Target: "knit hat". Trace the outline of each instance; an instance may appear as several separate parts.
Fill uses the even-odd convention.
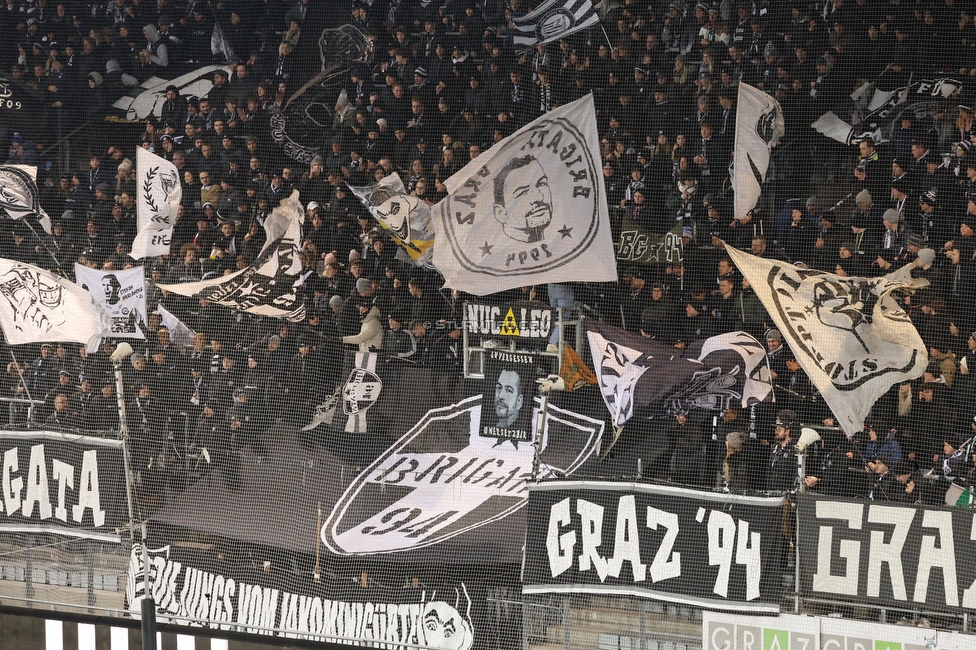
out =
[[[741,431],[735,431],[727,434],[726,439],[726,443],[729,448],[737,451],[741,450],[743,444],[747,437],[746,433]]]
[[[819,206],[820,204],[818,197],[814,195],[809,197],[806,201],[805,205],[806,207],[813,206]]]
[[[856,203],[873,204],[873,200],[870,193],[866,188],[857,193],[855,200]]]
[[[361,295],[367,292],[371,289],[372,284],[370,280],[366,278],[360,278],[356,281],[356,285],[355,285],[357,293]]]
[[[769,329],[765,334],[765,338],[774,340],[782,344],[782,335],[779,330],[775,329]]]
[[[911,246],[915,246],[921,248],[925,246],[925,238],[920,234],[915,233],[909,236],[907,240],[907,244]]]
[[[329,303],[328,303],[330,307],[334,309],[339,307],[343,304],[343,300],[339,295],[335,295],[330,298]]]
[[[935,251],[930,248],[922,248],[917,254],[918,258],[926,265],[931,264],[934,262],[936,255]]]
[[[900,219],[900,214],[897,210],[893,209],[889,209],[884,212],[883,216],[883,220],[893,224],[898,224]]]

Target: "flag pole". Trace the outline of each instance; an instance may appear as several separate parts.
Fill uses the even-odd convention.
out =
[[[611,51],[612,51],[614,47],[601,21],[600,26],[601,32],[602,32],[606,40]]]

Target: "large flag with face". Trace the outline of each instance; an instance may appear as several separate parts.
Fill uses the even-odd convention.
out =
[[[544,0],[540,5],[524,16],[512,19],[514,45],[519,48],[528,48],[540,44],[555,41],[578,31],[599,25],[599,17],[590,0]]]
[[[49,235],[51,231],[51,221],[41,205],[39,199],[39,192],[36,182],[37,167],[25,165],[0,165],[0,208],[11,218],[17,220],[25,219],[28,224],[33,220],[37,221]]]
[[[264,222],[264,228],[267,235],[267,242],[252,264],[231,274],[212,279],[180,284],[158,284],[160,288],[180,295],[203,299],[241,311],[299,322],[305,318],[305,308],[300,295],[305,278],[300,254],[301,240],[301,227],[304,220],[304,211],[298,197],[298,191],[294,191],[291,196],[281,201]]]
[[[59,276],[34,266],[11,260],[0,259],[0,325],[9,344],[64,341],[85,344],[89,352],[97,351],[100,339],[109,329],[108,318],[94,303],[90,294],[79,286]]]
[[[176,220],[178,208],[182,199],[182,189],[178,170],[172,163],[140,147],[137,151],[137,219],[138,229],[130,255],[134,259],[164,255],[170,253],[170,243],[173,226]]]
[[[885,276],[872,278],[844,277],[816,270],[799,269],[779,261],[762,259],[727,246],[727,250],[736,266],[749,281],[798,361],[833,413],[835,419],[846,432],[862,430],[864,419],[877,399],[893,385],[922,375],[928,363],[927,351],[916,329],[893,295],[896,291],[910,293],[928,284],[925,279],[912,279],[909,265]]]
[[[694,409],[724,410],[733,404],[747,407],[772,398],[772,382],[767,355],[761,343],[745,332],[731,332],[695,342],[684,351],[600,322],[586,319],[587,335],[598,384],[615,426],[620,427],[632,417],[645,418],[685,414]]]
[[[145,329],[147,325],[145,276],[143,267],[117,271],[104,271],[90,268],[76,263],[74,268],[77,284],[90,293],[94,301],[111,320],[110,332],[112,336],[118,338],[128,338],[145,339]]]
[[[785,123],[781,107],[775,98],[745,83],[740,83],[738,88],[735,131],[734,172],[731,177],[734,190],[734,217],[742,218],[757,205],[770,160],[771,150],[785,133]]]
[[[446,181],[448,196],[431,209],[435,228],[434,264],[445,277],[446,286],[478,295],[534,284],[583,280],[594,282],[617,280],[617,273],[602,174],[593,99],[590,95],[543,115],[476,158]]]
[[[399,246],[397,257],[404,261],[420,265],[428,263],[433,255],[434,233],[430,207],[418,198],[408,193],[398,173],[393,173],[371,186],[349,187],[352,192],[369,210],[371,214]]]

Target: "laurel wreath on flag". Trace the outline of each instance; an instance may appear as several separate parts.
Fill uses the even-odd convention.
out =
[[[144,201],[152,212],[158,214],[160,211],[152,196],[152,191],[153,181],[160,167],[156,166],[149,169],[146,174],[146,179],[143,185],[143,199]]]

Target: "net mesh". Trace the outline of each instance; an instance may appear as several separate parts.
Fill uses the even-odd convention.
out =
[[[700,648],[704,609],[795,612],[964,630],[975,568],[962,515],[972,503],[972,385],[974,243],[973,4],[837,0],[825,3],[459,0],[159,2],[8,0],[0,16],[0,140],[10,147],[0,184],[0,256],[81,284],[108,310],[115,339],[96,349],[77,343],[17,344],[16,322],[2,347],[3,507],[0,516],[0,602],[46,609],[129,616],[151,595],[160,619],[227,630],[362,643],[379,647]],[[578,278],[501,290],[488,275],[478,296],[449,290],[428,256],[436,211],[454,174],[529,123],[592,92],[604,187],[617,283]],[[877,398],[862,431],[850,431],[797,360],[799,337],[782,330],[724,249],[727,244],[792,268],[874,278],[903,267],[929,284],[895,296],[928,357]],[[873,591],[864,573],[891,561],[873,554],[882,500],[912,512],[895,536],[916,579],[930,553],[958,541],[950,579],[900,593],[893,577]],[[89,442],[36,435],[79,432],[128,444],[126,467],[81,485]],[[681,551],[687,585],[638,579],[634,560],[612,560],[637,537],[652,575],[669,570],[649,560],[667,543]],[[24,302],[24,267],[14,285],[4,270],[0,292],[19,318],[32,319],[58,290],[48,283]],[[838,564],[836,547],[819,548],[838,512],[866,554],[860,568]],[[521,229],[503,221],[478,248],[484,258],[506,237],[530,244],[544,237],[528,211]],[[883,351],[869,358],[838,356],[824,372],[852,386]],[[866,295],[830,312],[854,323],[828,326],[853,333],[875,304]],[[739,403],[752,370],[771,381],[773,394]],[[537,481],[564,486],[568,515],[557,500],[528,488]],[[100,493],[108,524],[86,514],[83,492]],[[548,170],[549,217],[569,190]],[[765,113],[737,128],[751,86]],[[736,331],[761,347],[753,360],[742,340],[695,344]],[[809,302],[811,313],[841,296],[840,284]],[[526,247],[507,262],[525,264],[550,250]],[[829,581],[846,570],[860,579],[848,590]],[[640,536],[625,523],[635,502],[642,517]],[[601,359],[592,332],[619,353]],[[937,524],[951,538],[923,542]],[[72,312],[59,338],[81,327]],[[833,556],[826,568],[798,557]],[[720,521],[716,501],[737,515]],[[134,353],[111,361],[124,342]]]

